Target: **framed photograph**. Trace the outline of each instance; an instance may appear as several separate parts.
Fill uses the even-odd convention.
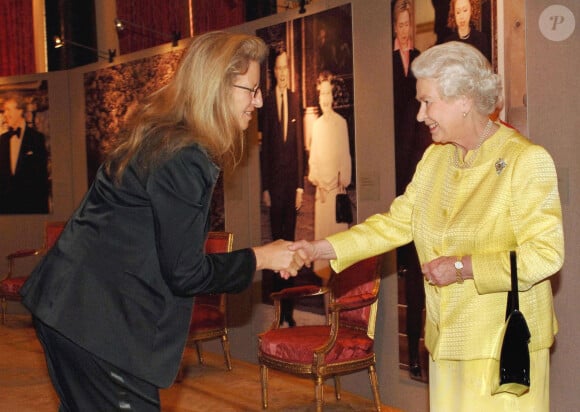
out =
[[[52,210],[52,185],[49,116],[48,85],[46,80],[35,81],[2,85],[0,89],[0,214],[49,214]]]

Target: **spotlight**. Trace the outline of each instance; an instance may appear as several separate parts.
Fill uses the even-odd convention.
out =
[[[177,31],[173,31],[172,33],[165,33],[149,28],[145,26],[134,23],[124,20],[117,18],[115,18],[114,22],[118,35],[129,28],[134,28],[160,36],[160,38],[167,41],[171,41],[173,47],[177,47],[178,42],[181,38],[181,32]]]
[[[116,55],[116,49],[108,49],[108,51],[102,51],[92,47],[79,43],[70,40],[66,40],[60,36],[54,36],[53,39],[55,49],[61,48],[68,44],[78,47],[86,49],[97,53],[98,58],[107,59],[109,63],[113,62]]]

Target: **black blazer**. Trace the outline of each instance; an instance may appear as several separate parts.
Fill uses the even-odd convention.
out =
[[[49,209],[48,202],[49,192],[48,169],[48,154],[44,135],[33,128],[25,127],[22,139],[17,166],[14,176],[11,174],[10,145],[11,133],[6,133],[0,136],[0,213],[48,213]]]
[[[208,213],[213,189],[220,171],[199,147],[191,146],[181,150],[150,172],[141,172],[132,164],[127,168],[120,186],[115,186],[100,169],[92,186],[70,220],[58,241],[34,271],[22,290],[23,303],[37,318],[95,355],[132,374],[159,387],[169,386],[176,376],[188,331],[194,294],[217,292],[237,292],[246,288],[252,279],[256,263],[252,249],[243,249],[227,254],[205,255],[204,247],[209,225]]]

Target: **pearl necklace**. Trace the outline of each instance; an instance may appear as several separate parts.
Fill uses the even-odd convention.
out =
[[[471,33],[471,29],[465,36],[459,35],[459,32],[458,34],[461,40],[465,40],[469,39]]]
[[[462,160],[461,162],[459,152],[460,149],[456,146],[454,152],[453,163],[457,168],[462,169],[470,168],[475,160],[478,152],[483,143],[491,134],[493,128],[494,122],[488,119],[487,123],[480,137],[477,145],[473,151],[469,161]]]

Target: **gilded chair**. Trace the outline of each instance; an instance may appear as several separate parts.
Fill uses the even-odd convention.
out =
[[[2,316],[2,325],[5,321],[8,300],[9,301],[21,301],[20,290],[23,285],[29,276],[16,276],[15,271],[17,260],[23,258],[42,255],[46,253],[54,244],[60,235],[66,223],[62,221],[55,221],[45,223],[44,243],[42,247],[37,249],[24,249],[16,251],[6,256],[8,263],[8,272],[0,282],[0,300]]]
[[[196,348],[199,363],[203,365],[202,341],[220,338],[224,354],[225,362],[228,371],[232,370],[229,342],[228,338],[226,305],[227,295],[223,294],[199,295],[195,298],[188,338],[187,341],[187,346],[191,346]],[[233,245],[233,234],[229,232],[209,232],[205,245],[205,249],[206,253],[220,253],[231,252]],[[183,376],[183,365],[182,363],[178,376],[177,381],[181,380]]]
[[[380,257],[373,257],[357,263],[338,274],[333,273],[327,286],[301,286],[285,289],[271,295],[274,302],[275,319],[269,329],[258,336],[258,358],[260,366],[262,397],[262,408],[268,409],[268,369],[270,368],[299,376],[312,378],[315,382],[316,412],[322,412],[324,402],[323,385],[326,378],[334,378],[336,400],[340,400],[340,376],[362,370],[368,370],[376,410],[380,411],[381,406],[375,365],[374,338],[374,329],[380,282]],[[328,304],[326,324],[320,325],[297,326],[293,328],[279,328],[280,300],[310,296],[315,296],[328,293]]]

